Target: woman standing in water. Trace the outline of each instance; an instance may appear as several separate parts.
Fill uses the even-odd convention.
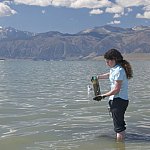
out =
[[[111,90],[108,92],[104,94],[98,96],[93,99],[95,100],[99,100],[100,96],[102,98],[108,97],[109,95],[109,100],[110,112],[111,110],[114,125],[114,129],[116,133],[117,142],[118,141],[123,141],[125,137],[125,132],[126,128],[125,126],[124,115],[129,103],[128,96],[128,79],[132,78],[133,74],[131,66],[129,62],[123,59],[123,57],[119,51],[115,49],[110,49],[104,54],[104,58],[106,62],[106,64],[110,67],[110,71],[111,72],[100,75],[98,75],[98,79],[105,79],[109,78],[109,79],[111,83]]]

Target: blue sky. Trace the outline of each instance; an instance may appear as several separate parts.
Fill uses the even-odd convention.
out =
[[[58,31],[64,33],[76,33],[80,31],[88,28],[92,28],[97,26],[110,25],[120,27],[128,28],[141,25],[150,26],[150,0],[0,0],[0,26],[5,27],[12,27],[20,30],[27,31],[35,32],[37,33],[51,31]]]

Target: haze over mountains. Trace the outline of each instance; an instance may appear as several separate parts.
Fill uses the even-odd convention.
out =
[[[97,27],[89,29],[87,29],[75,34],[61,33],[56,31],[52,31],[44,33],[35,33],[20,31],[10,27],[6,28],[0,28],[0,59],[23,59],[44,60],[61,60],[88,59],[96,57],[104,54],[108,49],[115,48],[119,50],[123,53],[150,53],[150,27],[144,26],[140,26],[132,28],[123,28],[110,26],[106,25],[106,26]]]

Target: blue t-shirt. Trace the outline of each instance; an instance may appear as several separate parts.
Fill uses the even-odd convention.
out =
[[[110,73],[109,77],[111,84],[111,90],[113,89],[115,85],[115,81],[120,80],[122,81],[121,88],[119,92],[119,93],[116,94],[109,97],[110,100],[114,100],[112,99],[119,97],[125,100],[128,100],[128,81],[125,71],[123,67],[119,65],[118,65],[114,66],[114,67],[110,69]]]

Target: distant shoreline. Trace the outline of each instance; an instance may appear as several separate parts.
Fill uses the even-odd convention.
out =
[[[124,59],[126,60],[133,61],[131,60],[136,61],[150,61],[150,53],[129,53],[127,54],[123,54]],[[104,56],[97,56],[97,57],[93,55],[85,57],[81,57],[77,58],[79,57],[73,57],[75,58],[71,57],[63,60],[66,61],[64,60],[69,61],[75,61],[75,60],[79,61],[77,60],[84,61],[92,60],[97,61],[102,61],[104,60]],[[39,60],[44,61],[44,58],[43,60],[41,59],[37,59],[37,60],[33,58],[13,58],[15,59],[11,58],[5,58],[1,57],[3,58],[0,57],[0,61],[9,60],[32,60],[37,61]],[[45,60],[48,61],[56,61],[54,60]],[[55,60],[58,61],[64,61],[62,60]]]
[[[150,53],[132,53],[128,54],[123,54],[124,59],[127,60],[136,60],[139,61],[137,60],[146,61],[150,61]],[[100,56],[93,58],[93,60],[104,60],[104,57],[103,56]]]
[[[127,54],[123,55],[124,57],[124,59],[131,60],[143,60],[147,61],[145,60],[150,61],[150,53],[130,53],[132,54]]]

